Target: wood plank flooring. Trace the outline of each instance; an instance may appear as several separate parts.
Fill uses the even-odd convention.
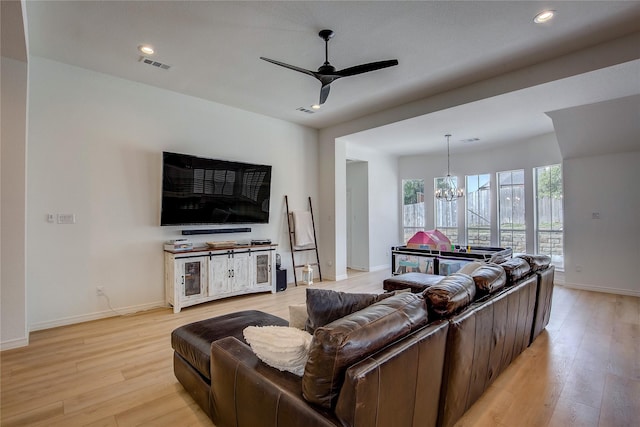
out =
[[[243,309],[259,309],[288,319],[288,305],[304,302],[306,287],[290,287],[285,292],[239,297],[187,308],[177,315],[167,308],[31,333],[29,347],[0,352],[0,426],[212,426],[210,421],[182,388],[173,375],[170,331],[183,324]],[[556,286],[550,323],[534,343],[512,363],[459,422],[457,426],[633,426],[640,421],[640,298],[582,291]],[[319,287],[354,292],[382,292],[382,280],[389,276],[387,271],[368,273],[351,272],[349,280],[314,284]]]

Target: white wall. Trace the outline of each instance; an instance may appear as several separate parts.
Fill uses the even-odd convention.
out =
[[[323,276],[334,281],[347,279],[346,268],[347,270],[346,220],[346,142],[337,140],[331,135],[323,135],[324,131],[319,131],[319,179],[320,185],[319,214],[322,233],[318,235],[320,256],[323,272]]]
[[[252,233],[196,236],[192,241],[269,238],[278,243],[284,268],[291,268],[283,195],[288,194],[292,209],[307,207],[307,196],[318,197],[317,131],[308,128],[191,97],[40,58],[34,57],[31,62],[30,92],[27,212],[27,277],[29,326],[33,330],[109,315],[106,302],[95,295],[96,286],[103,286],[114,307],[124,312],[164,305],[162,242],[180,236],[181,228],[213,228],[209,227],[160,227],[161,153],[166,150],[208,157],[273,165],[270,221],[268,225],[251,225]],[[51,224],[46,221],[46,213],[72,213],[78,217],[74,225]]]
[[[369,204],[368,163],[365,161],[347,162],[346,169],[347,203],[347,264],[348,268],[364,271],[369,271],[369,246],[370,242],[369,237]]]
[[[640,151],[570,159],[563,163],[564,180],[565,240],[566,263],[565,280],[567,285],[584,289],[630,295],[640,296],[640,282],[637,265],[640,259],[640,192],[637,187],[640,182]],[[599,213],[599,219],[593,219],[593,213]]]
[[[400,201],[399,191],[398,160],[395,156],[388,155],[357,145],[347,143],[347,158],[352,159],[366,161],[368,166],[368,267],[369,271],[390,269],[391,265],[390,257],[391,247],[400,244],[398,231],[400,226],[400,212],[398,208]],[[348,137],[343,139],[348,141]]]
[[[0,348],[5,349],[27,345],[28,341],[26,303],[26,249],[25,245],[26,229],[25,217],[26,207],[25,189],[26,185],[26,142],[27,118],[28,64],[24,62],[2,56],[1,61],[1,111],[2,115],[0,155],[1,162],[0,187],[1,202],[0,213],[1,232],[0,261]]]
[[[496,172],[520,169],[525,169],[525,192],[526,196],[525,205],[527,213],[526,219],[528,224],[533,224],[533,181],[532,170],[536,167],[562,163],[558,145],[555,134],[551,133],[523,141],[516,141],[512,144],[481,151],[475,151],[472,145],[452,147],[451,152],[451,175],[458,177],[459,186],[464,187],[465,175],[471,175],[487,173],[491,174],[491,191],[492,203],[496,203]],[[434,177],[446,176],[447,161],[446,156],[404,156],[399,159],[399,182],[404,179],[424,179],[426,193],[430,194],[434,184]],[[426,229],[434,229],[434,202],[433,197],[425,197]],[[492,225],[492,245],[498,246],[498,236],[496,216],[494,210]],[[533,228],[529,227],[527,237],[527,252],[534,252]],[[464,215],[459,215],[459,224],[460,236],[464,236],[462,229]],[[460,214],[464,212],[464,198],[458,201],[458,208]],[[465,244],[466,240],[455,243]]]

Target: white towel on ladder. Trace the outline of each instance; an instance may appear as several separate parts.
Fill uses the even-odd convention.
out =
[[[315,247],[313,223],[311,214],[309,211],[293,211],[292,214],[294,226],[294,249],[303,249]]]

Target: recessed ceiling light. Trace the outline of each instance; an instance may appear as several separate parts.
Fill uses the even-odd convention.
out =
[[[154,50],[152,46],[148,45],[140,45],[138,48],[140,52],[144,53],[142,54],[150,55],[154,54]]]
[[[534,22],[538,24],[543,23],[545,23],[551,20],[555,15],[555,11],[553,10],[544,10],[536,15],[534,18]]]
[[[310,107],[315,110],[319,110],[321,107],[322,106],[318,104],[314,104]]]

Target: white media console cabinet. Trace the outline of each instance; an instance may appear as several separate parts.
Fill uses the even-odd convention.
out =
[[[272,266],[274,262],[275,245],[253,245],[219,248],[196,248],[186,251],[177,251],[165,250],[165,286],[166,302],[173,307],[174,313],[178,313],[182,308],[226,297],[261,292],[276,292],[275,270]]]

